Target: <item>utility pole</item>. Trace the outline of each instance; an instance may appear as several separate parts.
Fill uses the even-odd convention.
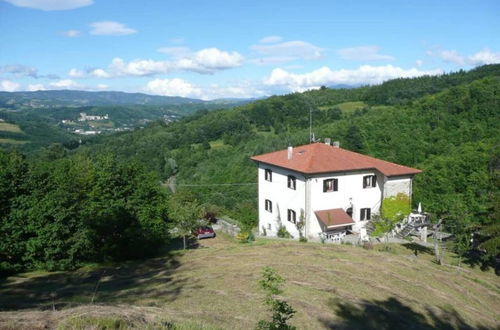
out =
[[[444,252],[442,249],[441,252],[442,252],[440,256],[440,252],[439,249],[438,236],[440,241],[441,239],[439,232],[438,232],[442,222],[442,219],[440,219],[436,225],[434,227],[434,251],[436,259],[436,262],[440,265],[442,265],[444,260]]]

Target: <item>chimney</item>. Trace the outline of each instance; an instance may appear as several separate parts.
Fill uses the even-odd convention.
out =
[[[338,141],[334,141],[333,144],[333,146],[339,148],[340,146],[340,142]]]
[[[288,160],[291,160],[292,158],[293,151],[293,147],[291,146],[289,146],[288,149]]]
[[[329,138],[325,138],[324,144],[325,143],[327,145],[331,145],[331,139]]]

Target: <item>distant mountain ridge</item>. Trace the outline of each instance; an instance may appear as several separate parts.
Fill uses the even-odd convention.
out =
[[[198,99],[175,96],[166,96],[152,95],[141,93],[130,93],[115,91],[98,91],[94,92],[74,90],[48,90],[50,91],[16,92],[0,92],[0,107],[12,108],[15,107],[34,107],[87,106],[126,105],[152,105],[157,106],[172,105],[195,104],[223,104],[232,103],[237,104],[246,103],[248,100],[240,99],[236,100],[226,99],[206,101]]]

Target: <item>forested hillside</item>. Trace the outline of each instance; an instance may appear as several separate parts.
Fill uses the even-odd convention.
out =
[[[324,88],[310,92],[271,97],[232,109],[209,112],[204,110],[173,123],[156,122],[136,131],[96,137],[70,153],[59,145],[41,151],[39,159],[27,160],[17,153],[1,153],[0,180],[6,182],[4,196],[0,237],[17,237],[16,250],[1,258],[12,258],[5,267],[45,267],[58,268],[57,260],[71,260],[70,264],[86,261],[134,257],[132,252],[117,256],[113,254],[123,237],[138,235],[147,241],[150,233],[161,233],[169,219],[165,201],[170,197],[154,189],[155,183],[176,179],[178,191],[187,191],[200,204],[205,204],[248,225],[256,224],[256,169],[249,157],[253,155],[309,142],[309,113],[312,113],[314,131],[316,139],[330,138],[340,142],[342,147],[424,170],[414,181],[414,203],[422,202],[425,210],[446,221],[449,230],[486,227],[498,223],[500,154],[500,65],[490,65],[467,72],[454,73],[439,77],[427,77],[390,81],[379,86],[335,90]],[[63,242],[41,256],[38,247],[50,237],[60,237]],[[91,260],[78,253],[100,239],[107,243],[94,248]],[[107,213],[100,210],[106,197],[115,206]],[[79,252],[66,249],[72,241],[81,243]],[[79,202],[77,206],[64,194],[68,188]],[[124,234],[105,236],[120,227]],[[152,246],[162,236],[151,234]],[[487,237],[499,237],[495,230],[491,230]],[[144,175],[148,175],[144,183],[139,185]],[[153,213],[155,222],[147,222]],[[71,223],[70,229],[65,229],[65,223]],[[19,226],[20,219],[28,223]]]
[[[85,131],[92,131],[91,133],[103,134],[132,129],[144,126],[149,122],[158,120],[173,121],[202,109],[209,111],[226,108],[247,102],[242,100],[224,100],[206,101],[176,97],[169,97],[149,95],[137,93],[106,92],[62,91],[39,91],[37,92],[0,92],[0,121],[17,126],[15,130],[0,126],[0,146],[7,148],[18,148],[25,152],[31,152],[53,143],[60,143],[69,149],[77,148],[79,140],[86,140]],[[80,113],[97,116],[109,115],[107,120],[93,121],[79,121]]]

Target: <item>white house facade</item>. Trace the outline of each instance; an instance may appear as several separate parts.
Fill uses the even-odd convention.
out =
[[[413,176],[421,171],[416,169],[392,163],[322,143],[311,144],[251,157],[258,164],[259,226],[260,233],[276,237],[278,229],[283,225],[293,237],[299,237],[298,223],[303,220],[304,226],[301,234],[310,239],[322,236],[328,238],[340,238],[348,232],[359,232],[380,211],[381,203],[384,198],[403,193],[411,197]]]

